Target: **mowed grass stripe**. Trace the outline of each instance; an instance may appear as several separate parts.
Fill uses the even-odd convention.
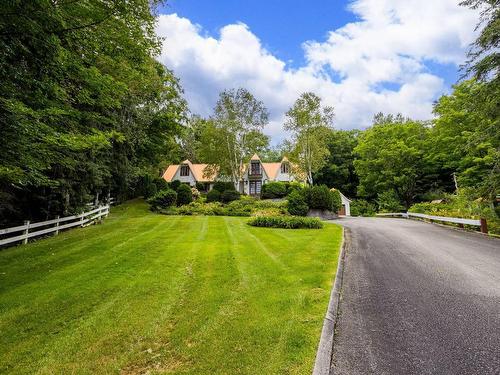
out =
[[[95,256],[109,257],[107,253],[103,255],[102,249],[110,250],[114,247],[118,247],[130,240],[135,240],[138,235],[148,236],[150,232],[156,230],[155,225],[175,225],[175,223],[158,221],[158,217],[152,216],[146,220],[132,219],[119,222],[110,224],[106,222],[102,225],[64,232],[58,236],[35,242],[26,247],[26,252],[11,260],[11,254],[19,254],[11,249],[4,250],[5,256],[0,258],[0,268],[3,274],[12,273],[17,273],[21,276],[25,275],[27,280],[36,282],[36,277],[45,278],[46,274],[42,271],[61,270],[66,266],[71,266],[75,264],[79,264],[82,260],[89,261]],[[15,282],[25,286],[23,277],[7,278],[7,281],[0,286],[0,293],[5,289],[10,290],[15,286],[8,282]]]
[[[125,239],[121,236],[116,241],[114,246],[106,250],[106,241],[99,245],[100,256],[85,258],[85,253],[81,253],[82,261],[62,268],[46,275],[43,284],[34,286],[35,280],[22,288],[17,288],[10,293],[0,295],[0,306],[4,306],[3,299],[11,297],[13,292],[22,298],[17,299],[16,308],[12,313],[6,312],[0,321],[0,329],[7,334],[0,337],[0,342],[18,355],[23,352],[31,361],[39,353],[40,357],[45,356],[40,350],[51,340],[55,340],[62,326],[77,328],[80,321],[89,318],[93,311],[98,311],[103,306],[109,305],[118,299],[117,295],[123,295],[123,286],[127,279],[133,279],[135,270],[141,269],[146,261],[150,261],[154,258],[144,256],[139,252],[149,247],[151,242],[157,237],[168,238],[175,233],[174,241],[160,242],[171,246],[182,235],[182,231],[169,231],[163,232],[162,225],[166,230],[177,224],[179,218],[167,220],[158,214],[158,219],[164,219],[152,226],[149,222],[148,231],[143,231],[136,240],[144,239],[144,243],[139,243],[135,246],[122,247],[127,243],[131,245],[129,236]],[[19,348],[4,340],[10,330],[16,330],[16,336],[40,336],[40,340],[35,341],[34,347]],[[36,318],[38,323],[33,330],[32,317],[33,310],[38,312]],[[186,229],[192,223],[185,222]]]
[[[65,241],[55,238],[0,252],[0,265],[15,264],[21,272],[0,275],[12,288],[0,290],[0,373],[41,374],[109,374],[171,373],[194,374],[256,374],[303,374],[311,371],[337,259],[341,230],[332,224],[321,230],[286,230],[249,227],[245,218],[225,217],[174,217],[152,214],[142,202],[132,202],[114,209],[106,224],[65,233]],[[36,246],[49,260],[37,255],[32,258],[36,264],[52,267],[52,271],[38,274],[23,271],[21,264],[30,257],[22,252]],[[57,249],[59,260],[52,261],[50,248],[56,243],[65,245]],[[86,231],[87,243],[81,237]],[[102,241],[95,238],[100,233]]]
[[[90,369],[93,373],[101,371],[105,368],[110,372],[117,369],[127,369],[148,368],[148,350],[154,350],[156,364],[169,357],[169,335],[172,328],[168,323],[172,311],[179,304],[183,297],[182,291],[191,276],[190,267],[193,261],[197,257],[199,244],[203,242],[207,232],[207,218],[200,218],[194,222],[182,218],[178,228],[188,227],[199,235],[192,238],[186,238],[186,231],[173,231],[175,238],[170,237],[168,242],[153,241],[149,245],[148,253],[151,262],[125,284],[119,293],[93,312],[79,330],[85,333],[84,340],[75,341],[73,336],[68,336],[58,344],[62,350],[68,345],[78,348],[76,354],[78,361],[89,362],[99,354],[104,359]],[[60,357],[55,354],[45,366],[49,369],[60,368],[62,373],[68,371],[75,357],[69,356],[67,361],[61,361]],[[93,330],[104,333],[100,339],[93,342]],[[114,328],[115,333],[110,336],[105,334]],[[105,316],[114,316],[114,321],[110,322]],[[177,218],[165,218],[169,221],[177,222]],[[127,356],[116,355],[123,352],[127,352]]]

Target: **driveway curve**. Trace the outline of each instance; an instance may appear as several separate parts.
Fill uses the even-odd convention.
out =
[[[345,227],[351,239],[346,255],[340,309],[334,341],[331,374],[500,374],[500,240],[417,221],[391,218],[344,218],[337,222]]]

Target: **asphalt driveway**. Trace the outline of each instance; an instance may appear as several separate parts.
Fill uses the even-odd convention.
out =
[[[346,254],[340,311],[334,341],[331,374],[500,374],[500,240],[411,220],[387,218],[345,218],[340,221],[351,235],[351,245]]]

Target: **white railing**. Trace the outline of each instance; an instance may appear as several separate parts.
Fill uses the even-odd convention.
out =
[[[0,229],[0,237],[17,233],[22,231],[24,233],[0,239],[0,246],[19,241],[22,241],[25,245],[28,241],[28,239],[54,232],[55,236],[62,230],[78,226],[83,227],[91,224],[97,220],[101,220],[109,214],[110,204],[102,206],[81,214],[49,220],[48,221],[31,223],[30,221],[25,221],[23,225],[2,229]],[[50,226],[51,227],[35,231],[31,231],[32,229]]]
[[[432,221],[436,221],[448,223],[452,223],[457,224],[462,227],[464,225],[477,226],[481,228],[481,232],[488,233],[486,219],[472,219],[460,218],[437,216],[418,213],[407,212],[405,213],[381,213],[376,216],[397,216],[407,218],[416,217],[414,218],[426,219]]]

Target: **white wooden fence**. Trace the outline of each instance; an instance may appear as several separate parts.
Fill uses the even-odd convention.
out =
[[[101,220],[109,214],[110,205],[107,204],[77,215],[54,219],[42,222],[31,223],[30,221],[25,221],[23,225],[2,229],[0,229],[0,246],[19,241],[22,241],[25,245],[30,238],[48,234],[54,232],[55,236],[62,230],[74,227],[83,227],[91,224],[97,220]],[[34,228],[42,228],[47,226],[48,228],[32,231]],[[5,236],[10,234],[10,237]],[[17,233],[22,232],[22,234]]]
[[[450,217],[436,216],[418,213],[407,212],[405,213],[385,213],[377,214],[377,216],[397,216],[407,218],[416,217],[414,218],[426,219],[432,222],[433,221],[458,224],[461,228],[464,225],[476,226],[480,227],[482,233],[488,233],[487,224],[486,219],[476,219],[456,218]]]

